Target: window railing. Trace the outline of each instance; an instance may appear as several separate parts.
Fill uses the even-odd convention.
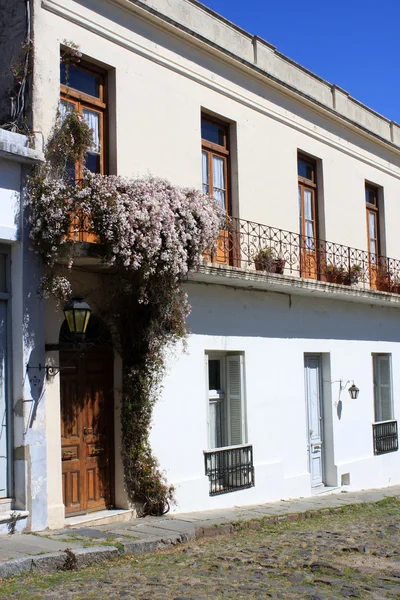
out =
[[[206,262],[267,273],[297,276],[337,284],[400,294],[400,260],[385,257],[362,250],[280,229],[232,217],[227,219],[224,229],[220,233],[215,250],[204,258]]]
[[[204,452],[205,460],[205,474],[208,476],[210,485],[209,490],[210,496],[227,493],[238,490],[254,487],[253,447],[248,445],[246,446],[234,446],[227,448],[216,449]]]
[[[398,430],[397,421],[393,420],[394,421],[386,421],[372,424],[373,434],[374,454],[377,455],[393,452],[398,450]]]

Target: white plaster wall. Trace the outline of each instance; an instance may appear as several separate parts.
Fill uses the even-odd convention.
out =
[[[111,121],[116,124],[115,147],[110,148],[113,169],[124,176],[151,173],[169,178],[173,183],[201,187],[200,116],[202,109],[219,115],[235,125],[237,132],[237,154],[238,172],[231,184],[239,195],[239,217],[298,232],[297,168],[296,164],[297,150],[306,152],[322,161],[325,219],[324,228],[328,240],[363,249],[367,247],[364,186],[366,179],[384,188],[386,220],[387,254],[394,257],[400,255],[400,242],[395,225],[400,217],[400,206],[397,200],[400,187],[400,162],[398,150],[391,150],[324,115],[316,107],[311,108],[272,87],[267,80],[223,62],[221,55],[214,56],[142,20],[132,13],[102,0],[96,4],[97,13],[85,6],[66,0],[59,10],[63,18],[38,6],[35,24],[36,37],[42,41],[36,48],[35,63],[36,67],[34,128],[47,135],[51,128],[58,100],[59,86],[59,45],[65,39],[76,42],[85,56],[110,68],[113,74],[109,81],[115,81],[115,102],[110,104]],[[53,8],[62,5],[55,1]]]
[[[372,353],[385,352],[392,354],[394,411],[395,418],[400,415],[397,390],[400,385],[400,334],[397,309],[380,309],[343,302],[319,300],[272,293],[246,291],[218,286],[191,284],[187,286],[192,311],[189,321],[191,333],[186,354],[177,349],[169,356],[168,371],[161,400],[156,406],[151,441],[168,478],[177,488],[178,511],[194,510],[253,503],[312,494],[308,469],[306,411],[304,380],[304,353],[325,353],[330,355],[330,380],[325,383],[331,389],[330,414],[325,414],[325,423],[332,422],[334,465],[338,471],[336,484],[340,486],[342,473],[350,473],[350,488],[375,487],[400,483],[400,456],[398,452],[382,456],[373,456],[372,431],[374,416]],[[256,486],[252,489],[210,498],[204,473],[203,450],[207,449],[207,404],[204,353],[209,350],[244,352],[245,359],[248,441],[253,445],[254,453]],[[354,380],[360,389],[358,400],[351,400],[347,390],[341,393],[342,409],[340,416],[336,405],[339,398],[339,381]]]

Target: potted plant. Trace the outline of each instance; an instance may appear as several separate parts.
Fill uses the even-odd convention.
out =
[[[268,248],[262,248],[255,254],[253,258],[256,270],[263,271],[274,272],[275,264],[275,253],[272,248],[266,247]]]
[[[350,267],[345,276],[344,284],[349,285],[357,284],[359,281],[361,277],[362,273],[362,268],[360,264],[355,264]]]
[[[267,247],[268,248],[263,248],[258,251],[253,258],[256,270],[270,272],[279,274],[283,274],[286,262],[286,260],[282,258],[276,257],[276,253],[273,248]]]
[[[286,260],[282,258],[278,258],[274,259],[274,272],[278,274],[283,274],[286,262]]]
[[[391,282],[392,272],[384,265],[376,267],[376,271],[371,273],[372,279],[375,279],[376,288],[381,291],[390,292],[392,287],[392,280]]]
[[[343,266],[338,266],[332,263],[326,265],[323,269],[323,273],[327,282],[334,283],[343,284],[346,276],[346,272]]]

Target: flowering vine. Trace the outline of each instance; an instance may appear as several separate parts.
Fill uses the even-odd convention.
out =
[[[43,296],[54,294],[59,299],[70,296],[71,288],[67,277],[53,274],[52,269],[61,259],[73,266],[76,235],[84,223],[86,231],[94,235],[104,251],[104,263],[112,267],[112,284],[106,288],[102,309],[103,316],[113,326],[114,342],[123,358],[122,417],[122,451],[126,487],[130,500],[138,506],[143,514],[164,514],[173,498],[173,488],[168,485],[151,450],[149,438],[153,408],[158,396],[164,370],[164,349],[186,335],[186,319],[190,308],[182,287],[189,270],[197,266],[206,252],[212,250],[219,232],[221,216],[216,201],[196,190],[174,186],[165,180],[151,176],[138,179],[100,175],[84,170],[83,180],[78,185],[67,179],[67,164],[80,160],[91,143],[89,127],[72,111],[65,119],[59,117],[47,146],[47,163],[35,172],[30,181],[28,196],[30,231],[33,249],[42,255],[49,272],[40,284]]]

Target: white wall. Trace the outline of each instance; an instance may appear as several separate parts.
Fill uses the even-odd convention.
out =
[[[236,126],[238,173],[231,185],[238,191],[240,217],[297,232],[298,228],[297,173],[296,159],[298,149],[322,160],[326,236],[328,240],[363,249],[367,248],[364,187],[366,179],[384,188],[386,218],[387,250],[389,256],[400,256],[400,244],[395,225],[400,217],[400,206],[397,201],[400,175],[399,151],[353,131],[347,126],[274,88],[267,80],[228,64],[220,54],[215,56],[141,20],[135,14],[104,1],[96,3],[97,14],[87,4],[78,6],[71,0],[66,0],[59,11],[66,19],[39,7],[35,26],[37,39],[42,40],[36,49],[35,61],[37,77],[34,96],[35,105],[34,128],[48,134],[52,126],[59,95],[59,48],[64,38],[77,43],[85,56],[111,69],[110,83],[115,86],[110,95],[117,100],[109,106],[112,124],[116,126],[116,147],[110,148],[114,169],[124,176],[151,173],[169,178],[173,183],[201,187],[200,116],[202,109],[219,115]],[[52,6],[57,13],[57,1]]]
[[[372,429],[374,418],[372,363],[371,353],[382,352],[392,353],[393,376],[394,416],[400,416],[400,406],[395,394],[400,385],[400,352],[397,309],[377,309],[339,301],[319,300],[281,294],[247,291],[219,286],[188,284],[187,289],[192,310],[189,320],[191,331],[187,353],[176,350],[170,357],[163,395],[155,410],[152,443],[170,482],[177,486],[178,510],[182,511],[259,502],[310,494],[311,488],[308,470],[306,411],[304,381],[304,353],[324,353],[324,361],[330,357],[330,374],[324,371],[323,378],[330,377],[325,383],[331,391],[329,406],[325,406],[325,424],[332,422],[331,436],[337,479],[336,484],[341,485],[341,473],[350,473],[351,488],[374,487],[400,483],[400,453],[373,456]],[[256,487],[252,489],[210,498],[204,473],[203,450],[207,450],[207,404],[204,353],[210,350],[243,352],[245,357],[248,438],[254,449]],[[339,381],[354,380],[360,390],[358,400],[351,400],[347,390],[343,391],[341,413],[336,406],[339,396]]]

